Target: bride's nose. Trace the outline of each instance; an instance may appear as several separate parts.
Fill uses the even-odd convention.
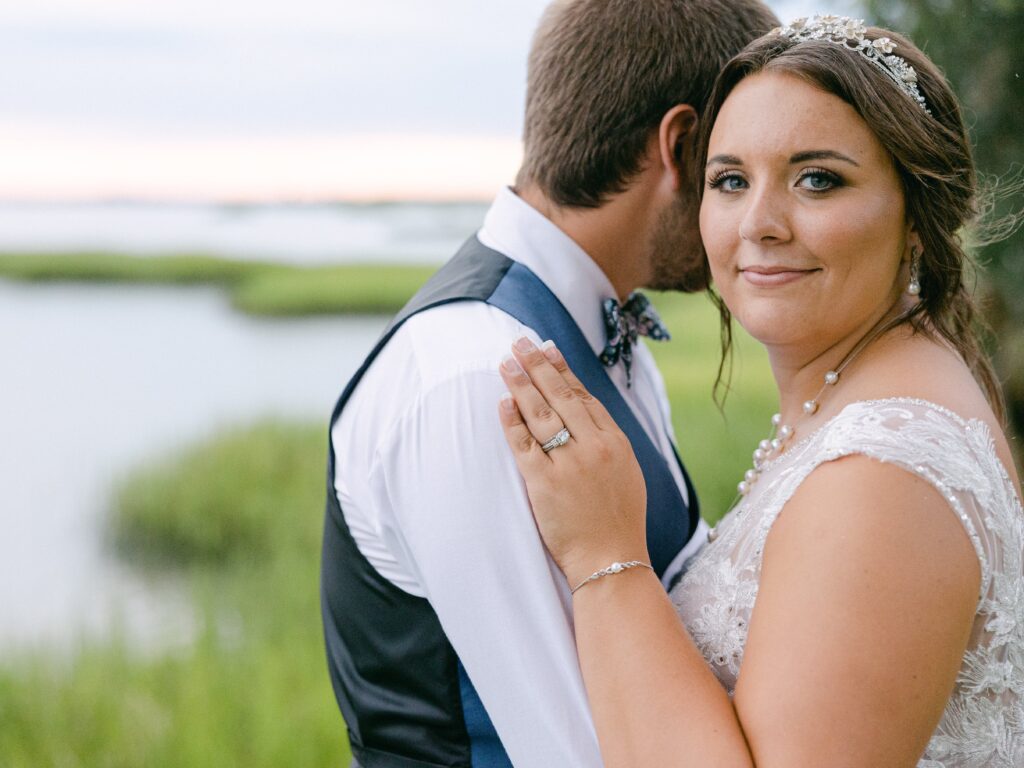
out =
[[[766,244],[773,242],[784,242],[790,240],[791,234],[785,207],[785,195],[766,186],[759,189],[752,189],[745,199],[746,207],[740,222],[739,233],[741,238],[753,243]]]

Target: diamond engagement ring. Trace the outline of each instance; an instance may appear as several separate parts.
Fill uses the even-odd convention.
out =
[[[554,449],[565,445],[569,442],[571,435],[567,428],[563,428],[540,447],[546,453],[547,453]]]

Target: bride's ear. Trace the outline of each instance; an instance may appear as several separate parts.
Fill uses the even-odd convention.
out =
[[[692,106],[680,103],[666,112],[661,121],[658,134],[658,143],[663,170],[671,176],[673,189],[677,191],[687,184],[693,171],[692,166],[699,117]]]
[[[923,252],[923,244],[915,222],[908,219],[907,225],[905,244],[905,253],[904,260],[909,264],[914,253],[920,256]]]

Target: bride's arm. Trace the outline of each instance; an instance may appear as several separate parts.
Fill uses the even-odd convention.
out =
[[[646,766],[914,766],[950,695],[968,639],[980,582],[978,562],[968,538],[947,504],[930,485],[901,470],[861,457],[849,457],[815,469],[786,506],[766,542],[759,592],[734,700],[730,701],[679,621],[656,576],[640,567],[587,584],[574,595],[577,648],[607,768]],[[518,355],[540,391],[522,374],[503,372],[519,408],[502,406],[502,421],[527,483],[541,533],[572,587],[613,560],[645,559],[643,481],[628,444],[601,406],[586,394],[556,353],[557,370],[537,351]],[[575,440],[545,455],[527,430],[546,436],[564,422]]]
[[[683,627],[660,581],[649,570],[635,569],[590,583],[574,595],[575,632],[579,657],[606,768],[690,766],[734,768],[754,765],[741,723],[731,701]]]

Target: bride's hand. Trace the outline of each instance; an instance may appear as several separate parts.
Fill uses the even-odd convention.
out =
[[[504,432],[527,486],[529,497],[542,539],[572,586],[615,561],[649,561],[646,545],[646,485],[630,443],[600,402],[588,393],[554,346],[541,350],[524,337],[513,348],[514,357],[504,360],[500,371],[512,397],[502,399],[500,411]],[[571,436],[568,442],[545,453],[541,446],[565,427]]]

